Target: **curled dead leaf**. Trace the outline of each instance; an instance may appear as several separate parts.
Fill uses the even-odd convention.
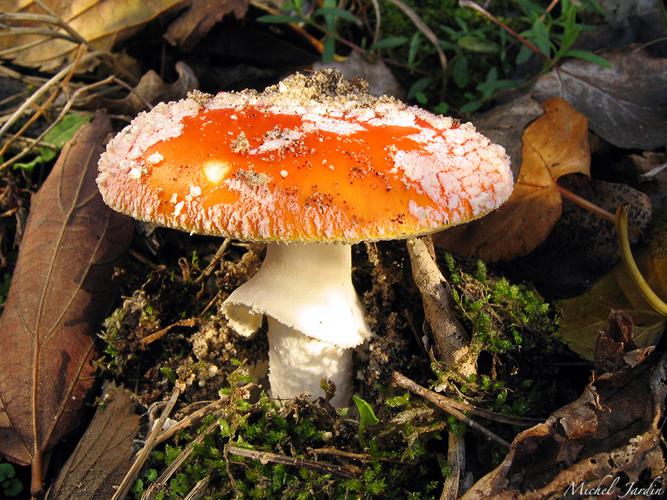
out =
[[[83,126],[65,147],[51,173],[32,200],[30,215],[17,262],[7,301],[0,322],[0,349],[3,355],[0,365],[0,454],[19,464],[32,466],[33,475],[32,492],[37,495],[41,490],[43,471],[42,455],[67,434],[78,427],[87,392],[94,382],[94,369],[91,364],[95,351],[92,332],[107,314],[116,291],[110,280],[114,262],[129,246],[133,230],[131,220],[112,211],[103,202],[96,185],[97,161],[103,149],[103,141],[111,132],[110,120],[104,113],[98,113],[92,122]]]
[[[590,176],[590,158],[586,118],[575,110],[564,99],[551,99],[544,103],[544,114],[528,126],[523,133],[521,169],[510,199],[496,211],[477,221],[449,229],[433,237],[437,245],[464,256],[476,256],[488,261],[507,260],[529,253],[546,239],[561,214],[562,200],[556,181],[562,176],[575,173]]]
[[[664,416],[667,393],[667,355],[653,362],[644,362],[637,367],[603,375],[587,386],[579,399],[553,413],[545,422],[520,433],[514,440],[503,462],[494,470],[482,478],[463,496],[464,500],[482,499],[549,498],[560,498],[568,494],[573,495],[601,484],[610,487],[611,498],[626,491],[630,483],[646,477],[657,478],[663,474],[667,466],[661,446],[660,423]],[[622,479],[612,482],[616,476]]]
[[[641,295],[632,282],[630,277],[622,264],[618,264],[613,270],[582,295],[559,301],[558,306],[561,318],[559,335],[567,344],[569,348],[584,358],[594,362],[596,358],[596,350],[600,333],[608,329],[609,310],[623,310],[632,320],[632,342],[636,347],[647,348],[656,345],[667,323],[667,319],[653,310]]]
[[[143,75],[139,82],[126,97],[119,99],[111,99],[96,94],[87,104],[90,109],[105,109],[111,113],[133,116],[151,105],[164,101],[178,100],[184,97],[188,91],[199,87],[198,79],[190,67],[180,60],[176,63],[175,68],[179,76],[176,82],[168,85],[155,71],[150,70]]]

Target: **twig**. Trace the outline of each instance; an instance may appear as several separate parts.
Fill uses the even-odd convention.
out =
[[[37,5],[54,18],[59,26],[61,27],[77,40],[79,44],[86,46],[90,50],[94,50],[87,40],[83,37],[75,30],[71,26],[71,25],[60,16],[41,0],[34,0]]]
[[[7,48],[0,51],[0,57],[5,57],[17,52],[19,52],[30,49],[43,43],[45,41],[38,39],[27,43],[20,45]]]
[[[440,42],[438,38],[428,25],[426,25],[416,12],[410,7],[398,0],[391,0],[389,1],[398,8],[405,14],[436,48],[442,70],[443,86],[446,85],[446,79],[447,59],[445,54],[440,45]]]
[[[190,456],[193,451],[195,446],[201,443],[219,424],[216,420],[208,425],[197,437],[188,444],[178,456],[149,487],[142,495],[141,500],[151,500],[155,498],[156,493],[162,489],[171,478],[173,475]]]
[[[318,454],[328,455],[346,458],[363,461],[372,461],[373,457],[369,454],[350,452],[331,447],[325,447],[323,448],[309,448],[309,451],[313,453]]]
[[[524,37],[517,33],[508,26],[499,20],[478,4],[471,0],[459,0],[459,6],[463,7],[467,7],[477,11],[509,33],[509,34],[536,54],[548,61],[550,61],[549,57],[543,53],[540,49],[533,44]]]
[[[163,265],[156,264],[138,252],[132,249],[128,252],[134,259],[150,268],[153,271],[163,270],[166,267]]]
[[[379,2],[379,0],[372,0],[372,3],[374,10],[376,18],[373,35],[373,44],[377,43],[379,39],[381,32],[381,12]]]
[[[588,200],[565,188],[556,183],[559,193],[565,198],[578,206],[609,222],[615,225],[616,223],[616,216]],[[641,232],[637,227],[630,227],[629,229],[633,237],[639,237]]]
[[[57,118],[34,140],[34,142],[17,154],[0,165],[0,171],[6,168],[25,156],[35,147],[39,144],[42,139],[61,121],[74,104],[79,95],[93,89],[107,84],[113,81],[114,77],[108,77],[104,79],[77,89],[68,100],[66,104],[64,105]],[[18,136],[14,136],[14,140],[19,138]]]
[[[187,319],[179,320],[157,331],[147,335],[143,337],[139,340],[142,346],[145,346],[149,344],[158,340],[166,334],[172,329],[176,327],[192,327],[196,326],[196,319],[192,318]]]
[[[454,314],[451,298],[451,291],[447,282],[434,261],[432,255],[432,242],[429,237],[406,240],[411,263],[413,277],[422,296],[426,318],[431,327],[433,334],[437,353],[441,361],[450,366],[462,365],[458,368],[462,374],[467,375],[475,371],[474,364],[462,363],[468,355],[468,335]]]
[[[196,500],[204,496],[206,492],[206,488],[207,488],[210,481],[210,476],[207,476],[202,479],[198,481],[192,489],[184,498],[184,500]]]
[[[61,80],[68,76],[77,63],[74,61],[68,64],[52,77],[48,80],[27,99],[16,110],[0,129],[0,137],[5,134],[12,125],[24,114],[26,110],[33,106],[37,100],[43,96],[49,88],[56,84]],[[82,64],[97,57],[104,53],[100,51],[85,54],[78,62]]]
[[[195,283],[199,283],[205,279],[211,274],[222,258],[227,249],[231,242],[231,238],[227,237],[220,246],[209,264],[195,281]]]
[[[324,473],[331,474],[348,479],[354,479],[356,475],[344,467],[338,465],[298,458],[266,452],[243,448],[228,444],[225,448],[228,453],[239,456],[253,459],[265,464],[269,462],[291,466],[308,468],[314,470]]]
[[[461,476],[462,472],[465,468],[465,440],[455,432],[450,431],[448,437],[448,449],[447,458],[450,471],[444,482],[440,500],[454,500],[460,497],[459,492],[461,488]]]
[[[446,396],[424,388],[424,390],[429,392],[432,398],[437,399],[439,402],[431,401],[440,407],[440,403],[447,407],[452,407],[461,411],[468,412],[485,419],[510,425],[522,426],[529,427],[541,422],[543,420],[534,418],[510,416],[501,414],[480,408],[463,401],[459,401]]]
[[[71,36],[54,30],[23,27],[11,27],[9,30],[0,32],[0,37],[4,37],[20,35],[42,35],[46,37],[63,39],[73,43],[79,42]],[[44,43],[46,41],[42,39],[40,42]]]
[[[180,431],[198,423],[202,419],[206,416],[219,410],[229,401],[229,396],[224,396],[219,399],[210,403],[189,415],[183,418],[176,423],[160,433],[156,440],[155,445],[158,445],[168,440]],[[237,389],[240,391],[249,391],[255,384],[248,384]]]
[[[492,440],[509,449],[510,443],[505,440],[468,417],[461,411],[452,405],[447,400],[440,397],[440,395],[421,386],[415,382],[396,371],[392,375],[392,381],[394,385],[410,391],[429,401],[468,426],[482,433]]]
[[[0,156],[4,155],[5,152],[16,139],[24,133],[37,119],[44,114],[46,110],[56,99],[60,94],[63,88],[73,76],[77,66],[83,53],[82,48],[80,45],[76,53],[69,72],[57,86],[55,90],[51,94],[44,103],[32,106],[37,108],[36,112],[29,118],[13,136],[4,143],[0,149]],[[28,149],[21,152],[19,158],[33,148],[29,147]],[[46,135],[47,131],[44,131],[39,138],[40,139]],[[10,164],[15,160],[11,159],[4,163]]]
[[[175,388],[168,402],[161,415],[153,427],[149,429],[148,436],[144,445],[137,455],[131,467],[127,472],[118,488],[110,500],[121,500],[125,498],[136,477],[146,461],[155,445],[158,437],[166,420],[173,409],[178,399],[180,392],[179,388]]]

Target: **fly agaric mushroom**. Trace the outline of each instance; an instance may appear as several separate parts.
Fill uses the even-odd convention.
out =
[[[308,391],[313,397],[321,393],[321,378],[330,378],[338,388],[333,405],[346,405],[351,394],[351,351],[371,335],[351,280],[351,244],[366,241],[401,239],[433,232],[483,216],[505,202],[512,190],[512,176],[505,151],[475,131],[472,125],[436,115],[385,96],[378,98],[367,95],[365,81],[347,81],[335,70],[321,70],[309,76],[295,74],[260,93],[252,90],[219,93],[215,96],[193,91],[185,100],[160,105],[136,118],[109,143],[99,162],[98,186],[107,205],[135,218],[186,231],[268,243],[266,257],[257,274],[230,295],[222,306],[231,326],[241,335],[252,335],[267,316],[269,347],[269,379],[273,396],[284,400]]]

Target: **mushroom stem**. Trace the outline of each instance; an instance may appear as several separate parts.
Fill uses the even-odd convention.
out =
[[[321,380],[325,378],[330,380],[336,385],[336,393],[331,402],[336,407],[345,406],[351,398],[352,350],[343,348],[308,337],[294,329],[286,326],[269,316],[268,321],[269,363],[269,379],[272,396],[281,399],[294,398],[305,392],[315,396],[322,395]]]
[[[314,397],[324,395],[319,383],[322,378],[328,378],[336,384],[337,391],[332,404],[342,407],[349,402],[352,375],[351,366],[351,350],[370,336],[360,303],[351,281],[351,246],[343,244],[284,244],[272,243],[267,246],[266,257],[258,272],[247,282],[233,292],[222,306],[232,328],[242,335],[251,335],[260,327],[263,315],[268,316],[270,379],[273,396],[282,399],[292,398],[307,391]]]

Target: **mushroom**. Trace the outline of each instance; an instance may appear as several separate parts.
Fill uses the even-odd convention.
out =
[[[267,317],[269,348],[269,380],[274,398],[292,398],[306,391],[313,396],[322,395],[321,378],[331,379],[337,387],[333,405],[347,405],[351,394],[352,350],[371,335],[351,279],[351,244],[366,241],[401,239],[433,232],[483,216],[505,202],[512,190],[512,176],[504,149],[477,133],[471,124],[436,115],[385,96],[377,98],[369,95],[363,81],[347,81],[335,70],[322,70],[307,76],[296,73],[261,93],[251,90],[210,95],[193,91],[186,99],[158,106],[140,116],[110,141],[99,163],[98,186],[107,205],[137,219],[187,231],[267,243],[266,257],[257,274],[231,294],[221,307],[230,324],[240,335],[252,335]]]

